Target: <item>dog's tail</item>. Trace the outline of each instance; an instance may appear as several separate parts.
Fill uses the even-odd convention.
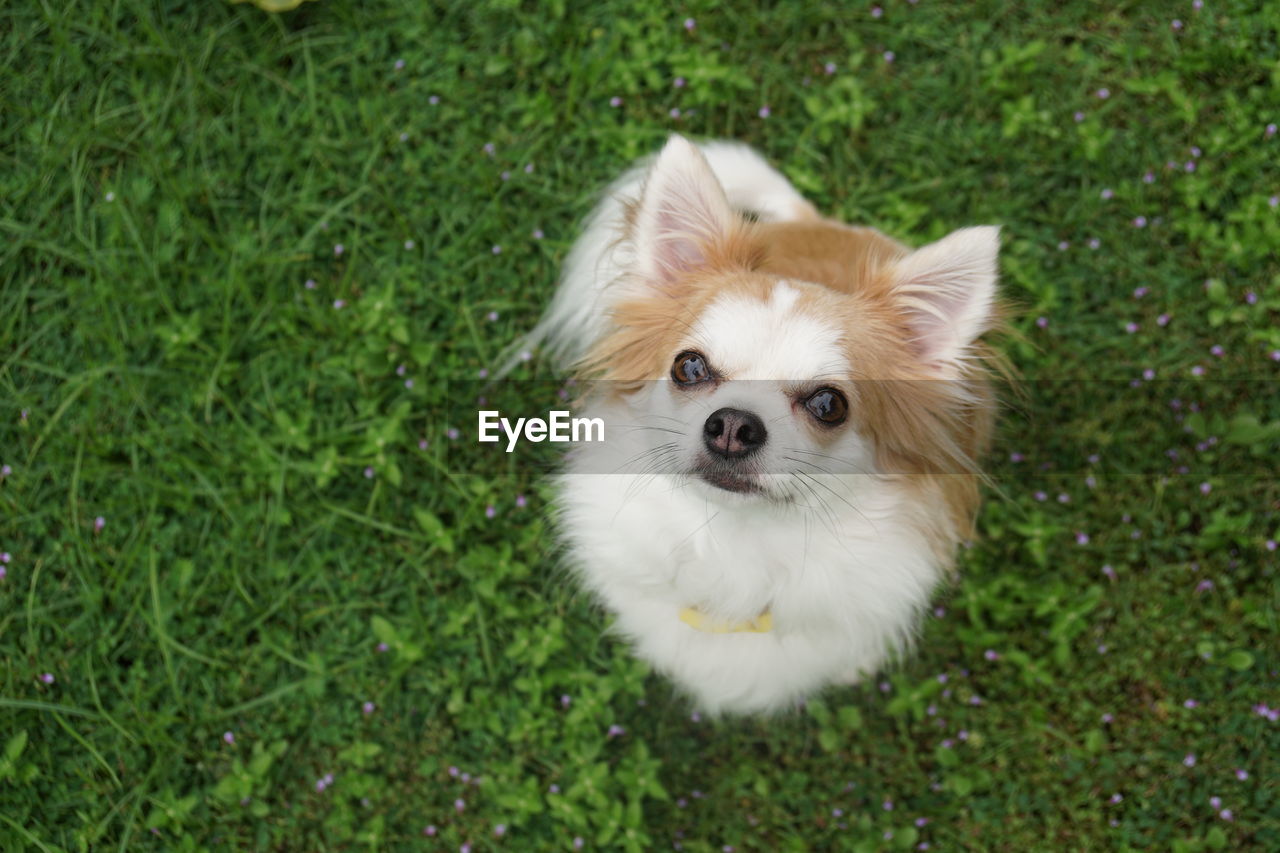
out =
[[[626,209],[640,197],[652,156],[627,172],[609,188],[585,222],[583,232],[565,262],[559,285],[548,309],[535,327],[507,350],[494,377],[499,379],[540,348],[558,369],[567,368],[583,355],[587,347],[604,331],[607,321],[603,290],[627,270],[629,248],[621,240],[626,228]],[[760,221],[777,222],[818,219],[818,212],[786,179],[749,146],[739,143],[716,141],[698,145],[725,192],[731,207]]]
[[[818,219],[818,213],[787,179],[767,163],[762,156],[745,144],[719,141],[700,144],[699,147],[724,190],[731,206],[762,221],[777,222]]]

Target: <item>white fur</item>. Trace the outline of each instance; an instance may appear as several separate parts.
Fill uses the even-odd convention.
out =
[[[807,282],[778,281],[766,302],[726,296],[713,303],[689,330],[689,346],[703,352],[729,381],[693,394],[669,381],[652,382],[624,399],[595,398],[582,415],[604,418],[612,441],[575,447],[558,482],[560,522],[575,572],[615,617],[615,630],[630,641],[637,654],[670,678],[708,712],[769,713],[787,709],[824,686],[869,675],[909,641],[945,566],[921,532],[944,516],[939,506],[919,504],[896,479],[876,471],[871,444],[851,427],[844,431],[823,457],[794,455],[816,447],[804,410],[791,403],[795,380],[836,381],[850,373],[841,345],[842,330],[796,310]],[[664,271],[619,242],[624,198],[639,198],[647,170],[643,166],[626,174],[605,196],[569,257],[560,289],[535,335],[564,363],[577,357],[609,327],[607,311],[621,281],[666,281]],[[711,142],[697,151],[687,144],[671,143],[653,170],[675,170],[650,180],[648,193],[692,194],[693,217],[719,217],[705,181],[718,181],[732,206],[774,220],[809,217],[813,210],[784,179],[746,146]],[[690,463],[704,450],[701,429],[707,415],[721,406],[751,408],[768,425],[769,441],[752,459],[764,484],[765,496],[723,491],[689,474]],[[741,623],[769,610],[774,629],[766,633],[707,633],[682,622],[679,613],[690,606],[716,619]],[[926,248],[901,264],[903,292],[911,293],[949,267]],[[963,270],[983,268],[982,233],[962,240]],[[663,252],[663,238],[642,221],[638,243]],[[965,309],[958,313],[960,338],[981,325]],[[715,178],[698,175],[702,156]]]

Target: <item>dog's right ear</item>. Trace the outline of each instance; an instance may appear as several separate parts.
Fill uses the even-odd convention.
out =
[[[650,169],[635,214],[632,233],[635,272],[644,284],[668,295],[675,295],[677,282],[685,274],[707,264],[714,248],[732,232],[738,220],[729,205],[722,187],[699,149],[681,135],[672,135]]]

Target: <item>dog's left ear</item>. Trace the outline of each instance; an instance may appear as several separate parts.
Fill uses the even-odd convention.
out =
[[[964,361],[977,338],[990,327],[993,317],[998,266],[999,226],[977,226],[960,229],[905,256],[892,269],[892,293],[907,314],[917,353],[923,361],[943,374],[950,375]]]
[[[672,135],[651,167],[636,212],[632,237],[635,254],[635,271],[644,284],[668,295],[675,296],[679,279],[686,273],[705,264],[711,249],[733,229],[737,219],[728,203],[723,189],[700,150],[681,135]]]

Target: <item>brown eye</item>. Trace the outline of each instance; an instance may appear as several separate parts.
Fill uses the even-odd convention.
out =
[[[705,381],[711,378],[710,370],[705,359],[701,354],[691,351],[686,351],[679,354],[674,361],[671,373],[673,380],[682,385],[694,385]]]
[[[812,394],[805,402],[805,406],[809,413],[818,420],[826,424],[835,425],[844,421],[847,417],[848,407],[846,399],[842,393],[834,389],[828,388],[823,388]]]

